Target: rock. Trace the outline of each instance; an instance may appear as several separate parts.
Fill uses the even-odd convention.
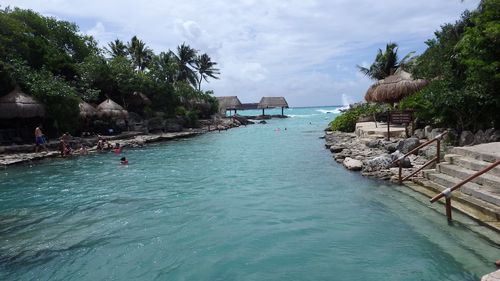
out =
[[[334,145],[331,145],[333,146],[329,146],[331,147],[329,148],[332,153],[338,153],[344,150],[346,147]]]
[[[468,131],[463,131],[460,136],[459,141],[459,145],[462,146],[468,146],[474,144],[475,139],[475,135],[472,132]]]
[[[379,140],[371,140],[367,142],[366,143],[365,145],[370,148],[377,148],[379,146],[380,142]]]
[[[325,139],[325,136],[319,136],[321,137],[317,137],[320,139]]]
[[[354,157],[357,161],[358,160],[362,161],[366,158],[365,157],[361,155],[358,155]]]
[[[245,125],[249,124],[249,122],[247,118],[240,115],[233,115],[233,119],[236,121],[238,121],[241,125]]]
[[[488,141],[484,132],[485,131],[479,130],[475,133],[474,144],[479,144],[484,143]]]
[[[420,142],[418,138],[408,138],[399,142],[396,148],[401,152],[404,154],[408,153],[410,151],[419,145],[420,145]]]
[[[429,138],[429,137],[431,133],[433,128],[431,127],[433,126],[428,125],[424,127],[424,136],[425,138]]]
[[[388,154],[384,154],[382,155],[374,158],[365,162],[364,171],[370,172],[379,170],[383,169],[387,169],[391,167],[392,167],[392,159],[390,155]]]
[[[344,159],[343,164],[348,170],[358,171],[362,169],[363,165],[363,162],[355,159],[348,157]]]
[[[494,128],[490,128],[484,131],[485,135],[485,140],[488,141],[495,132],[495,129]]]
[[[257,123],[261,124],[266,124],[268,123],[264,120],[262,120]]]
[[[390,153],[391,153],[397,150],[397,145],[399,144],[393,143],[386,143],[388,144],[384,144],[386,145],[384,146],[386,150]]]
[[[429,136],[428,135],[428,139],[432,139],[434,138],[445,131],[445,129],[441,128],[435,128],[434,130],[433,128]]]
[[[489,138],[488,141],[491,142],[499,142],[500,140],[500,130],[495,131]]]
[[[404,154],[399,151],[396,151],[391,154],[391,162],[393,162],[395,161],[404,155]],[[402,167],[404,168],[408,168],[412,167],[412,165],[410,159],[407,157],[402,160],[401,159]],[[398,163],[393,164],[399,166],[399,163]]]
[[[436,146],[434,145],[429,145],[419,150],[418,155],[424,156],[425,158],[430,159],[434,158],[436,156],[437,150]]]
[[[419,139],[421,139],[425,138],[425,134],[423,129],[416,129],[414,132],[413,136]]]

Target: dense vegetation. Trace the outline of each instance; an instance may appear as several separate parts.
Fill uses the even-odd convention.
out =
[[[217,110],[216,101],[211,91],[203,92],[200,86],[203,81],[212,78],[218,79],[219,72],[208,54],[201,54],[196,50],[185,44],[178,46],[176,52],[169,50],[156,54],[141,40],[135,36],[127,43],[117,40],[109,43],[107,48],[99,48],[97,42],[90,36],[81,34],[76,24],[43,16],[30,10],[4,8],[0,13],[0,95],[7,94],[18,84],[24,92],[34,96],[47,106],[49,125],[60,131],[74,131],[79,127],[78,103],[82,100],[94,103],[98,103],[109,97],[127,109],[147,118],[157,117],[166,118],[181,114],[188,119],[188,125],[194,125],[199,117],[206,117]],[[150,105],[138,104],[134,92],[143,93],[152,101]]]
[[[387,110],[387,106],[382,104],[370,103],[364,103],[362,104],[357,104],[353,105],[348,109],[334,119],[330,124],[331,130],[335,131],[350,132],[354,132],[355,130],[356,123],[360,117],[371,116],[383,112]]]
[[[425,88],[415,95],[405,98],[400,104],[401,108],[415,108],[417,116],[421,123],[450,127],[460,130],[474,130],[492,127],[500,128],[500,1],[494,0],[482,0],[477,10],[471,12],[465,11],[460,20],[452,24],[443,25],[440,30],[435,32],[435,38],[426,41],[428,48],[422,55],[418,57],[412,70],[415,77],[429,80],[430,84]]]
[[[412,52],[399,61],[397,51],[397,45],[393,43],[387,44],[385,51],[379,49],[373,64],[367,68],[358,66],[361,72],[375,80],[383,79],[394,73],[397,68],[402,67],[411,72],[415,78],[421,78],[430,81],[429,85],[414,95],[404,98],[399,104],[400,109],[414,109],[419,125],[429,124],[437,126],[453,128],[459,131],[466,130],[474,131],[491,127],[500,128],[500,0],[482,0],[478,8],[474,12],[465,11],[460,20],[452,24],[444,24],[440,30],[435,32],[435,38],[425,41],[428,47],[424,53],[417,57],[411,58]],[[332,130],[349,131],[354,131],[355,122],[358,117],[372,114],[374,109],[369,105],[349,109],[331,123]]]

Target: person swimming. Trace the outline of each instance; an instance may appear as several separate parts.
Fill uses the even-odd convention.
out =
[[[120,163],[123,165],[128,165],[128,159],[127,161],[126,157],[122,157],[120,160]]]
[[[114,148],[113,151],[115,154],[119,154],[121,153],[121,149],[122,149],[119,143],[116,143]]]

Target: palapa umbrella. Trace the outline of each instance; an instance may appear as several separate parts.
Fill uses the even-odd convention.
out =
[[[120,118],[126,119],[128,117],[128,113],[125,109],[115,102],[108,98],[108,99],[104,101],[100,104],[97,107],[97,115],[100,117],[107,117],[119,119]]]
[[[83,118],[83,119],[92,117],[97,116],[97,110],[91,105],[84,101],[79,102],[80,117]]]
[[[405,70],[398,69],[393,75],[389,76],[384,79],[377,82],[370,86],[365,95],[365,100],[369,102],[382,102],[393,103],[399,101],[405,97],[415,93],[427,85],[428,81],[420,79],[414,80],[410,73],[403,71]]]
[[[26,94],[21,91],[19,87],[16,87],[13,91],[6,95],[0,98],[0,118],[3,119],[26,118],[39,117],[43,117],[45,114],[45,110],[44,106],[33,97]]]

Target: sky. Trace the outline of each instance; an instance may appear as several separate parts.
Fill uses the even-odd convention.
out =
[[[202,53],[206,53],[217,63],[221,73],[219,80],[212,80],[202,85],[202,89],[214,91],[216,96],[237,95],[242,102],[258,102],[262,96],[285,96],[290,106],[342,105],[363,100],[366,90],[373,82],[358,71],[356,65],[368,66],[372,63],[379,48],[384,49],[387,42],[396,42],[399,46],[400,58],[413,50],[419,55],[426,49],[425,41],[432,38],[441,25],[457,21],[464,10],[474,10],[480,0],[420,0],[416,1],[398,0],[291,0],[287,1],[231,0],[185,0],[181,1],[165,0],[134,1],[119,0],[0,0],[1,8],[8,6],[31,9],[44,15],[76,23],[81,32],[92,36],[103,46],[116,39],[127,42],[135,34],[157,53],[174,49],[184,42]]]

